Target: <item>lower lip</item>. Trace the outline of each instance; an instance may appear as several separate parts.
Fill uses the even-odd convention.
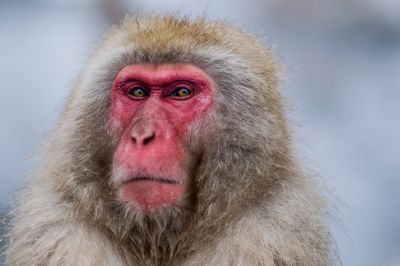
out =
[[[180,201],[183,193],[183,186],[177,182],[173,180],[161,179],[152,179],[138,178],[122,185],[120,188],[120,195],[123,201],[130,203],[136,208],[143,210],[149,210],[158,209],[170,206]]]

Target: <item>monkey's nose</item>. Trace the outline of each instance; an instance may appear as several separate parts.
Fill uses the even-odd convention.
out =
[[[153,129],[151,128],[141,128],[139,129],[132,129],[131,133],[131,137],[134,143],[139,146],[144,146],[149,144],[153,141],[155,137],[155,133]]]

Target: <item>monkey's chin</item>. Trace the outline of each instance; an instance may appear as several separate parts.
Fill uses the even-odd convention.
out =
[[[121,199],[125,202],[137,209],[144,211],[150,211],[165,208],[177,203],[181,200],[183,192],[183,188],[182,184],[177,183],[173,182],[162,182],[155,180],[135,180],[126,183],[122,185],[119,189],[119,194]]]

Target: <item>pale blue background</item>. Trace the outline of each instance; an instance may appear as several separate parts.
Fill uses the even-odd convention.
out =
[[[172,12],[177,10],[182,14],[197,15],[227,20],[261,36],[287,67],[286,81],[282,89],[289,99],[292,122],[296,129],[299,156],[304,163],[322,177],[338,200],[338,216],[343,223],[333,227],[343,264],[361,266],[400,266],[400,141],[400,0],[346,0],[328,1],[294,0],[237,1],[227,0],[201,1],[181,1],[149,0],[124,1],[66,0],[4,1],[0,3],[0,178],[0,206],[5,208],[29,171],[37,162],[33,159],[59,111],[61,104],[91,49],[109,23],[118,20],[126,10],[136,13]]]

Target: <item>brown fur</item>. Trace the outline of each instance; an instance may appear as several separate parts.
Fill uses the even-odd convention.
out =
[[[13,215],[7,258],[8,265],[328,265],[332,262],[330,237],[323,216],[325,205],[316,192],[317,187],[311,179],[302,173],[292,156],[292,146],[281,95],[278,90],[279,68],[270,51],[264,48],[254,37],[224,23],[186,20],[169,17],[127,18],[121,26],[110,30],[92,55],[69,97],[36,177],[23,194]],[[134,63],[180,63],[196,65],[210,75],[217,87],[213,97],[217,107],[192,134],[189,148],[199,159],[199,163],[193,170],[193,183],[192,192],[185,204],[147,215],[126,208],[115,200],[114,193],[109,184],[112,155],[116,142],[108,128],[111,85],[116,74],[125,66]]]

